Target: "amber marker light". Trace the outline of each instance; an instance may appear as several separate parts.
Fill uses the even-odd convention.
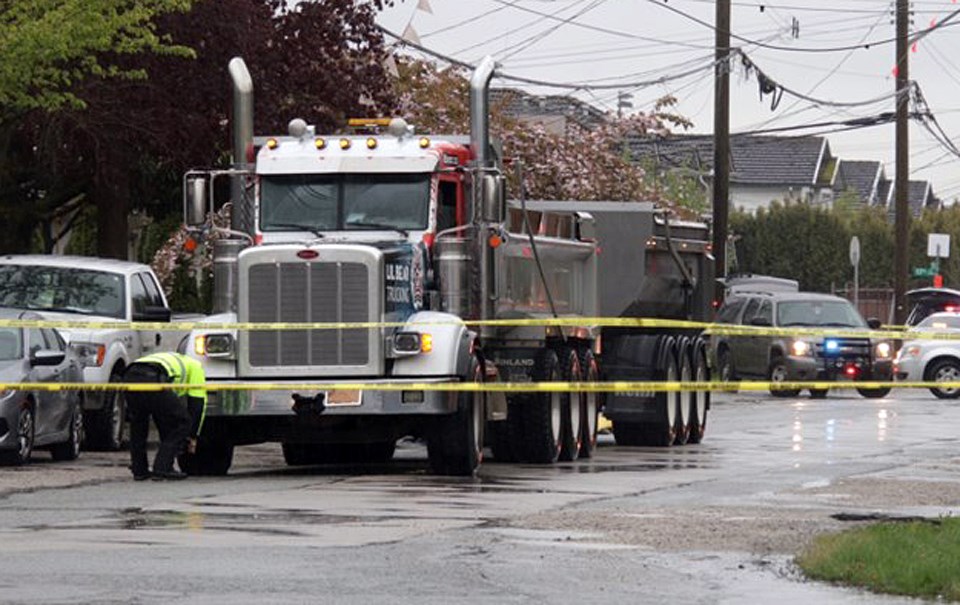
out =
[[[339,144],[341,149],[346,150],[350,148],[351,147],[351,143],[350,139],[345,138],[341,138]]]
[[[184,250],[191,253],[195,251],[197,247],[197,241],[191,237],[189,237],[184,241],[183,246]]]
[[[326,143],[325,139],[321,138],[317,138],[315,141],[315,146],[318,150],[322,150],[326,148]]]
[[[423,137],[419,139],[419,146],[422,148],[426,148],[430,146],[430,139],[426,137]]]
[[[206,355],[206,339],[204,335],[201,335],[194,338],[194,350],[195,354],[202,357]]]
[[[432,334],[426,333],[421,333],[421,353],[428,353],[432,351],[433,347],[433,341]]]
[[[371,137],[366,139],[366,145],[368,149],[375,149],[377,146],[377,141],[376,139]]]
[[[272,150],[277,148],[279,144],[277,140],[273,138],[271,138],[266,141],[266,146],[267,148]]]
[[[488,245],[492,248],[497,248],[503,243],[503,239],[497,234],[492,234],[488,239]]]

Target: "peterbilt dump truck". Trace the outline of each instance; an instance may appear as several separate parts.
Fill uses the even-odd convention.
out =
[[[611,328],[595,325],[601,312],[632,318],[652,312],[688,319],[712,280],[702,274],[709,264],[705,232],[669,221],[652,204],[598,206],[591,202],[507,202],[502,158],[488,136],[488,91],[495,64],[486,58],[471,76],[471,136],[419,135],[401,119],[358,123],[361,133],[322,135],[301,119],[292,120],[286,136],[252,136],[253,85],[243,60],[235,57],[228,66],[234,86],[234,167],[226,171],[191,171],[184,176],[185,222],[199,227],[212,209],[217,178],[230,179],[230,225],[214,238],[214,313],[184,341],[184,351],[204,363],[210,395],[205,424],[196,453],[180,458],[183,469],[194,474],[226,474],[236,445],[280,441],[288,465],[380,461],[392,458],[397,440],[407,435],[426,439],[430,468],[437,474],[470,475],[477,470],[487,444],[497,460],[548,463],[593,455],[602,396],[592,390],[519,393],[443,389],[452,384],[495,382],[595,382],[604,377],[705,381],[707,371],[701,338],[678,330]],[[705,394],[632,392],[606,398],[618,442],[667,445],[701,438],[706,416]],[[675,244],[670,229],[687,230]]]

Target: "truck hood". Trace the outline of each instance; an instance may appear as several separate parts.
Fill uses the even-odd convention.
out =
[[[122,320],[110,317],[99,316],[60,312],[37,312],[44,320],[69,322],[74,323],[79,322],[102,323],[123,323]],[[71,327],[69,328],[58,328],[59,332],[68,343],[73,342],[97,342],[96,333],[102,331],[102,328],[96,328]]]

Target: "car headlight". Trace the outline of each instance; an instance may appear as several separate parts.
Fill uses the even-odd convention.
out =
[[[812,347],[809,341],[803,340],[794,340],[791,344],[790,350],[793,356],[807,356],[812,355]]]
[[[893,352],[893,348],[890,342],[878,342],[875,348],[875,355],[876,359],[891,359]]]
[[[85,366],[91,366],[98,367],[102,366],[104,361],[106,348],[103,344],[79,342],[69,344],[76,352],[81,362]]]

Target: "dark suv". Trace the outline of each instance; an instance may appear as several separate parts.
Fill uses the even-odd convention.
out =
[[[879,320],[866,322],[850,302],[842,298],[825,294],[796,292],[760,292],[738,291],[729,295],[717,316],[717,323],[779,328],[812,327],[826,330],[821,336],[797,336],[760,334],[754,335],[732,335],[716,334],[711,337],[711,356],[714,360],[717,376],[725,382],[742,378],[767,379],[773,382],[816,381],[892,381],[893,342],[885,339],[862,336],[831,336],[828,330],[865,330],[879,328]],[[865,397],[878,398],[889,394],[890,388],[858,388],[858,392]],[[796,396],[800,390],[770,389],[774,396]],[[827,389],[810,389],[812,398],[826,397]]]

